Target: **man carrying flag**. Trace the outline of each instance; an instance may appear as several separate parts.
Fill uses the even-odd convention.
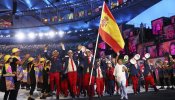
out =
[[[104,1],[103,6],[100,22],[99,29],[98,33],[99,32],[98,36],[97,37],[96,45],[93,59],[92,66],[94,66],[96,53],[97,47],[99,36],[99,34],[104,42],[105,42],[117,53],[121,50],[123,49],[125,44],[121,34],[118,26],[112,14],[107,6],[105,2]],[[91,82],[93,78],[92,77],[93,73],[93,69],[92,67],[90,78],[89,84],[91,87]]]

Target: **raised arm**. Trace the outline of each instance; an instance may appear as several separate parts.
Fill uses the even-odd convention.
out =
[[[46,59],[51,60],[51,57],[49,56],[47,50],[48,52],[48,45],[45,45],[44,50],[44,57],[45,55]]]
[[[16,61],[16,64],[23,65],[30,56],[30,54],[26,54],[23,60],[22,58],[22,61],[18,61],[20,60]]]
[[[62,43],[60,43],[62,50],[60,53],[60,58],[65,58],[66,53],[65,50],[65,45]]]
[[[115,61],[115,66],[117,64],[118,58],[120,54],[118,51],[117,54]]]
[[[80,59],[84,59],[85,56],[84,53],[86,49],[86,47],[81,45],[78,45],[77,50],[78,48],[78,58]]]

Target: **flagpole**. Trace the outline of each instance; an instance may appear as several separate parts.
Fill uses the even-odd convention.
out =
[[[96,41],[96,44],[94,52],[93,60],[92,64],[92,68],[91,72],[90,77],[89,85],[91,85],[92,76],[94,68],[96,55],[97,48],[99,39],[99,33],[98,33]],[[103,1],[103,8],[104,8],[105,1],[104,3]],[[103,9],[101,10],[103,11]],[[101,20],[101,19],[100,18],[100,20]]]
[[[93,60],[92,64],[92,68],[91,72],[90,77],[89,85],[91,85],[91,81],[94,68],[96,55],[97,48],[99,39],[99,33],[98,33],[96,41],[96,44],[94,52]]]

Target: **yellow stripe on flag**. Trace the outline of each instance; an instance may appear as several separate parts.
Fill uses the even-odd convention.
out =
[[[101,29],[111,36],[111,38],[115,40],[121,48],[124,48],[125,43],[124,42],[123,38],[121,34],[118,26],[116,22],[112,19],[103,11],[102,10],[100,25]]]

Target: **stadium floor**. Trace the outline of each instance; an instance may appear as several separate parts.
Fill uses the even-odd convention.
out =
[[[143,88],[141,88],[141,92],[143,92],[137,95],[134,95],[132,92],[132,88],[130,85],[127,89],[129,94],[128,95],[129,100],[175,100],[175,90],[161,90],[157,93],[153,92],[153,90],[151,88],[149,89],[150,91],[146,93],[145,93]],[[23,90],[22,89],[19,91],[18,100],[27,100],[29,93],[29,91]],[[120,100],[120,96],[115,94],[114,96],[105,95],[105,96],[100,99],[102,100]],[[41,92],[35,91],[34,94],[35,100],[40,100],[39,98],[41,94],[39,93]],[[80,98],[76,98],[76,100],[87,100],[87,96],[85,99],[84,97],[80,96]],[[45,100],[53,100],[57,98],[54,95],[53,97],[49,97]],[[71,97],[64,98],[63,96],[60,96],[60,99],[65,100],[65,99],[70,100],[71,100]],[[4,93],[1,93],[0,91],[0,100],[3,100],[3,97]],[[98,100],[97,96],[92,99],[94,100]]]

